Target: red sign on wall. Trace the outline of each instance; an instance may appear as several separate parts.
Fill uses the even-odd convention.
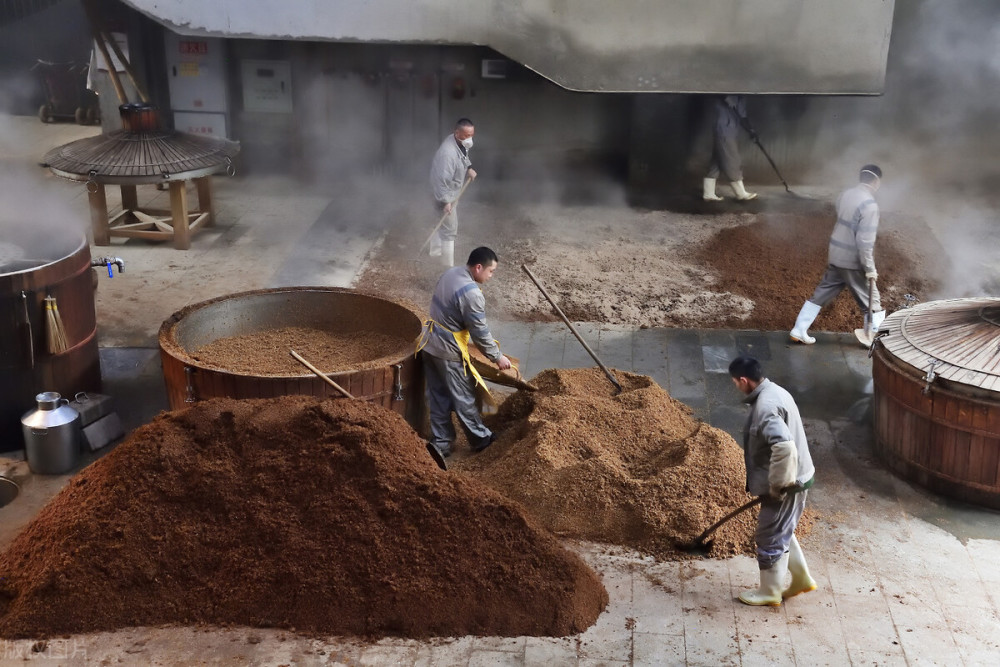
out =
[[[179,50],[181,54],[192,55],[207,55],[208,51],[208,43],[205,41],[181,40],[179,43]]]

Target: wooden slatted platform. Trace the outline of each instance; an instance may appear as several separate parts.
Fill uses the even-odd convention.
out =
[[[170,131],[149,131],[137,132],[121,130],[107,134],[78,140],[52,150],[43,159],[53,173],[67,179],[86,182],[89,196],[94,245],[109,245],[112,236],[174,241],[175,248],[188,249],[192,233],[214,222],[210,175],[222,172],[232,173],[233,158],[240,152],[238,142]],[[156,210],[139,206],[137,186],[169,183],[170,210]],[[106,185],[118,185],[121,189],[123,211],[112,219],[108,217]],[[198,197],[198,207],[189,211],[186,183],[189,179],[194,181]]]
[[[81,139],[51,150],[44,157],[45,164],[57,175],[74,180],[118,185],[127,184],[138,185],[174,180],[187,180],[225,171],[239,151],[238,142],[171,131],[133,132],[120,130],[103,135]]]

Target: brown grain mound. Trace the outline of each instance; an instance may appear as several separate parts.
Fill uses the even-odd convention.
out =
[[[688,558],[675,545],[693,540],[708,526],[747,500],[742,450],[729,435],[694,418],[689,407],[673,399],[648,376],[614,371],[623,391],[618,397],[600,369],[546,370],[531,380],[538,392],[519,391],[502,403],[491,425],[498,429],[498,440],[487,451],[461,463],[459,468],[521,503],[548,528],[561,535],[632,547],[661,559]],[[728,523],[715,533],[714,557],[753,553],[753,532],[757,514],[751,510]]]
[[[236,336],[219,338],[197,349],[191,356],[208,366],[233,372],[258,376],[302,374],[306,372],[303,366],[288,353],[293,350],[322,371],[328,373],[350,370],[362,370],[386,365],[386,358],[404,356],[413,349],[413,342],[405,338],[367,330],[348,332],[334,332],[308,327],[285,327]]]
[[[608,603],[608,595],[594,572],[524,514],[518,506],[474,480],[440,471],[428,456],[424,443],[397,414],[367,403],[293,396],[275,399],[245,400],[216,399],[160,416],[74,478],[0,556],[0,637],[13,638],[105,630],[138,625],[207,623],[287,627],[299,632],[372,636],[567,635],[589,627]]]
[[[752,299],[755,305],[748,318],[736,316],[698,323],[702,327],[772,330],[790,329],[804,301],[812,296],[826,269],[829,240],[835,217],[832,207],[827,207],[823,212],[812,215],[773,214],[752,224],[721,230],[697,252],[696,256],[720,275],[716,288]],[[910,305],[903,296],[911,293],[922,301],[939,288],[939,276],[946,275],[945,252],[936,244],[933,233],[918,221],[908,221],[907,233],[891,227],[880,232],[874,253],[882,305],[891,312]],[[810,330],[819,331],[850,332],[863,325],[863,314],[849,290],[845,289],[835,300],[822,310]]]

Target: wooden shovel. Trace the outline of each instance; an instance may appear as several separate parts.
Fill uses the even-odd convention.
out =
[[[615,388],[615,393],[619,395],[622,391],[622,387],[615,377],[599,358],[582,337],[570,321],[527,266],[522,264],[521,268],[527,275],[553,307],[562,320],[592,358],[597,364]]]
[[[417,254],[421,255],[445,220],[451,213],[450,211],[444,214],[420,248]],[[472,179],[467,178],[461,188],[456,198],[452,203],[452,211],[454,209],[465,190],[472,181]]]

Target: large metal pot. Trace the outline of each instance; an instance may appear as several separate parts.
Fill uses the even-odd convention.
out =
[[[26,413],[21,419],[28,465],[32,472],[40,474],[62,474],[73,470],[79,462],[82,428],[80,415],[58,392],[42,392],[36,396],[37,409]]]

